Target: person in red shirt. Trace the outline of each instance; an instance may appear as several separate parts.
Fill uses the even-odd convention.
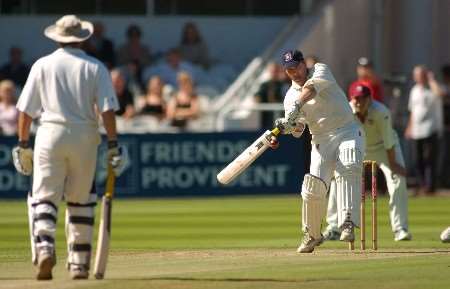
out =
[[[371,90],[371,94],[374,99],[379,102],[384,103],[383,87],[381,82],[375,73],[373,66],[371,61],[365,57],[361,57],[358,61],[357,70],[356,68],[357,76],[357,80],[351,83],[349,90],[349,96],[351,91],[354,91],[356,86],[361,85],[365,85]]]

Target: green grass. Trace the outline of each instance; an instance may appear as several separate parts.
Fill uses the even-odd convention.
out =
[[[390,230],[386,198],[379,199],[379,251],[348,252],[346,244],[339,242],[326,242],[312,254],[296,254],[295,250],[300,239],[300,198],[292,196],[271,196],[267,197],[243,197],[199,199],[141,200],[114,200],[112,248],[106,281],[71,282],[64,268],[65,250],[63,207],[61,207],[57,235],[58,264],[55,270],[55,279],[51,282],[37,282],[33,280],[33,270],[30,263],[29,242],[25,201],[0,201],[0,288],[210,288],[298,288],[305,286],[312,288],[450,288],[450,245],[439,242],[439,233],[449,225],[450,198],[443,197],[410,199],[410,227],[414,241],[396,243]],[[367,240],[370,240],[370,226],[368,217]],[[370,213],[369,202],[366,211]]]

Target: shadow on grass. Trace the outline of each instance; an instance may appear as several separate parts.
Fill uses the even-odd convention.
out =
[[[145,278],[124,278],[112,279],[114,280],[135,281],[139,280],[152,281],[182,281],[205,282],[263,282],[286,283],[305,283],[310,282],[333,281],[347,281],[351,279],[338,278],[334,279],[323,279],[325,278],[317,279],[309,278],[303,279],[282,279],[260,278],[203,278],[181,277],[153,277]]]

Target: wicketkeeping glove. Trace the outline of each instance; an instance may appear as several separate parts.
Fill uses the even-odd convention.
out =
[[[129,162],[129,158],[128,151],[125,146],[118,145],[117,141],[109,141],[108,143],[107,158],[107,164],[109,164],[112,166],[115,176],[120,176],[123,172],[128,166]]]
[[[20,145],[15,146],[12,151],[13,162],[15,167],[18,172],[24,175],[29,176],[32,174],[33,168],[33,151],[32,149],[28,147],[28,143],[24,142],[22,142],[18,144]]]

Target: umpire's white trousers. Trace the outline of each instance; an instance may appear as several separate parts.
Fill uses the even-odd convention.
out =
[[[38,129],[35,141],[34,154],[33,185],[30,204],[31,226],[36,248],[43,246],[54,246],[59,203],[64,198],[67,203],[66,220],[66,235],[69,253],[68,264],[89,265],[96,198],[94,182],[97,154],[97,148],[100,142],[100,137],[96,126],[44,123]]]
[[[382,171],[385,177],[390,198],[389,202],[391,226],[394,233],[400,230],[408,230],[408,196],[406,183],[406,179],[405,177],[393,174],[389,166],[386,150],[382,148],[375,150],[368,150],[366,153],[366,160],[375,160]],[[336,188],[333,180],[330,189],[327,216],[328,229],[334,230],[338,230],[337,207]],[[395,145],[395,154],[396,160],[400,165],[405,166],[402,152],[398,141]]]

